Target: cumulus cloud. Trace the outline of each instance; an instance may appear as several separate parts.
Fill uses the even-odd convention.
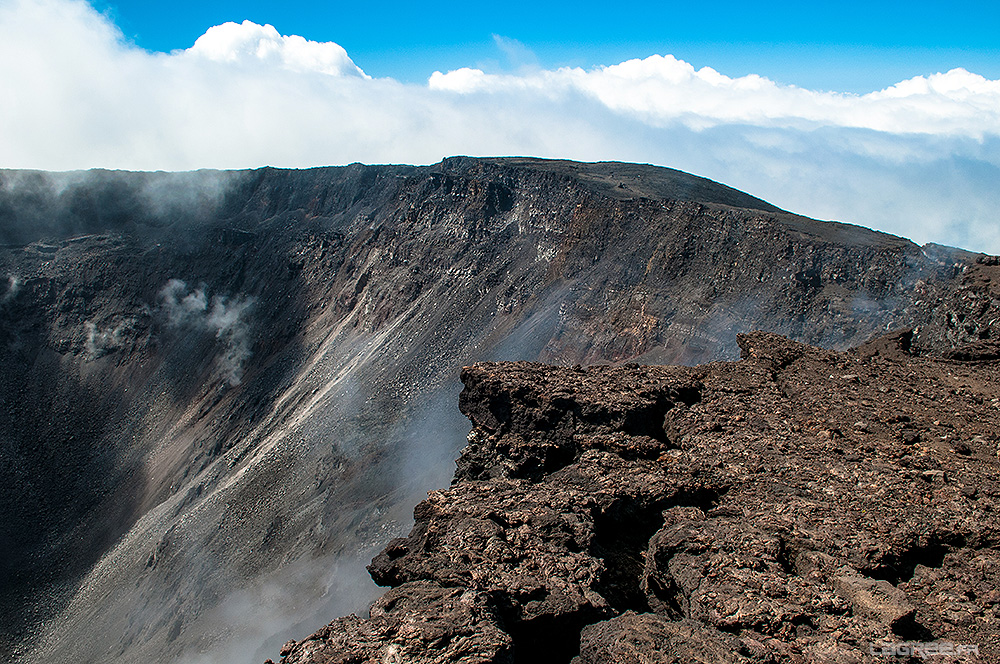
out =
[[[340,46],[280,34],[276,28],[245,22],[211,27],[191,48],[168,54],[148,53],[127,43],[112,23],[81,0],[0,0],[0,80],[5,81],[0,107],[2,166],[54,169],[101,167],[175,170],[269,165],[293,167],[361,162],[431,163],[451,154],[490,155],[517,154],[569,159],[638,161],[667,165],[716,179],[802,214],[858,223],[914,238],[1000,252],[998,176],[1000,172],[1000,83],[961,69],[923,75],[865,95],[810,90],[776,83],[762,76],[731,77],[708,67],[698,69],[667,54],[592,69],[523,67],[514,74],[489,74],[473,67],[433,73],[424,85],[367,77]],[[512,59],[527,62],[518,43],[498,36],[496,45]]]
[[[202,58],[218,62],[248,66],[262,65],[281,68],[295,72],[314,72],[335,76],[354,76],[369,78],[351,59],[342,47],[332,42],[321,43],[307,40],[300,36],[283,36],[271,25],[262,26],[246,20],[239,24],[231,22],[212,27],[196,41],[193,47],[182,53],[183,57]]]

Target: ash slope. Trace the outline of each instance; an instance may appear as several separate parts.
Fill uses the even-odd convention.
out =
[[[478,364],[464,369],[461,408],[474,425],[450,489],[434,491],[415,510],[416,524],[408,537],[392,541],[369,568],[375,581],[393,588],[373,605],[368,618],[340,618],[304,641],[287,643],[281,664],[400,661],[473,664],[555,662],[854,663],[886,661],[878,652],[903,642],[946,642],[953,652],[939,661],[1000,661],[1000,462],[1000,403],[1000,313],[996,298],[1000,267],[977,265],[967,271],[961,287],[922,329],[893,333],[845,352],[827,351],[763,332],[740,336],[743,359],[688,368],[653,366],[561,368],[523,362]]]
[[[361,166],[293,171],[56,174],[13,172],[0,173],[0,406],[0,506],[4,519],[0,648],[29,661],[240,660],[290,623],[363,607],[368,589],[338,605],[335,589],[361,567],[352,561],[405,529],[409,510],[426,489],[445,483],[467,429],[450,407],[457,367],[479,360],[519,359],[566,363],[628,360],[686,362],[735,357],[734,333],[762,328],[834,348],[859,343],[881,329],[923,321],[930,304],[950,293],[965,253],[915,244],[861,228],[798,218],[732,189],[672,170],[635,165],[454,158],[433,166]]]

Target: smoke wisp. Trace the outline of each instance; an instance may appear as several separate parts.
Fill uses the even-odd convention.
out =
[[[92,360],[99,358],[121,347],[122,343],[121,335],[123,330],[123,324],[101,329],[93,321],[85,321],[85,327],[86,333],[85,350],[87,357]]]
[[[237,385],[241,382],[245,363],[251,355],[250,323],[249,318],[254,302],[253,297],[234,297],[215,295],[209,298],[205,285],[190,289],[185,281],[174,278],[168,281],[158,294],[157,299],[160,311],[165,318],[167,327],[185,333],[210,333],[222,347],[215,359],[220,376],[231,385]]]
[[[17,275],[9,274],[7,280],[7,287],[4,293],[0,298],[0,305],[5,305],[16,297],[20,289],[21,283],[20,279]]]

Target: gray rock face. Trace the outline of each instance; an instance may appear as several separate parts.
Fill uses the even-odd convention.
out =
[[[821,223],[788,214],[745,194],[677,171],[632,165],[455,158],[430,167],[355,165],[327,170],[176,174],[95,173],[81,174],[0,172],[0,432],[0,650],[24,661],[241,661],[274,651],[294,624],[306,632],[334,615],[363,608],[373,595],[359,562],[408,528],[410,508],[429,488],[446,484],[469,427],[453,408],[459,366],[482,360],[538,360],[567,364],[630,360],[684,362],[736,357],[735,333],[760,328],[836,348],[856,344],[887,327],[928,322],[929,304],[953,295],[956,271],[969,256],[953,250],[924,251],[908,241],[846,225]],[[571,474],[567,465],[584,448],[598,465],[667,455],[681,444],[681,421],[695,392],[644,395],[642,412],[606,396],[567,417],[564,394],[522,411],[521,396],[500,391],[496,408],[481,407],[474,440],[460,461],[461,478],[529,483],[561,471],[567,482],[601,483],[596,470]],[[539,635],[565,604],[577,622],[607,615],[615,566],[572,581],[544,581],[545,596],[512,598],[499,613],[537,617]],[[582,547],[605,547],[630,573],[643,567],[636,551],[611,549],[600,525],[622,510],[659,510],[662,504],[626,482],[636,494],[614,494],[571,524],[553,510],[551,519]],[[456,579],[487,572],[485,565],[453,555],[446,563]],[[545,572],[512,560],[490,583],[502,584],[506,573],[549,579]],[[537,561],[550,560],[551,539],[528,539]],[[645,601],[636,580],[621,592],[623,607]],[[445,563],[438,551],[415,546],[409,559]],[[472,510],[466,516],[488,538],[491,519]],[[510,414],[533,426],[494,431]],[[520,494],[511,486],[510,500],[547,501],[548,495]],[[661,425],[646,420],[671,404]],[[701,498],[678,485],[695,508]]]

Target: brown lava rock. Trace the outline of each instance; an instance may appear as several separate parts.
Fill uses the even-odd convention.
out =
[[[524,363],[487,363],[465,368],[461,406],[474,425],[451,488],[431,493],[415,510],[416,524],[408,537],[394,541],[369,567],[376,582],[394,587],[367,618],[342,618],[295,647],[282,661],[286,664],[390,661],[405,645],[407,662],[740,662],[884,662],[869,649],[888,644],[935,642],[978,646],[979,656],[943,657],[938,661],[1000,661],[1000,558],[998,446],[1000,366],[990,353],[950,352],[966,337],[923,330],[919,353],[911,331],[893,333],[846,352],[827,351],[761,332],[739,337],[743,360],[692,367],[610,366],[571,369]]]

